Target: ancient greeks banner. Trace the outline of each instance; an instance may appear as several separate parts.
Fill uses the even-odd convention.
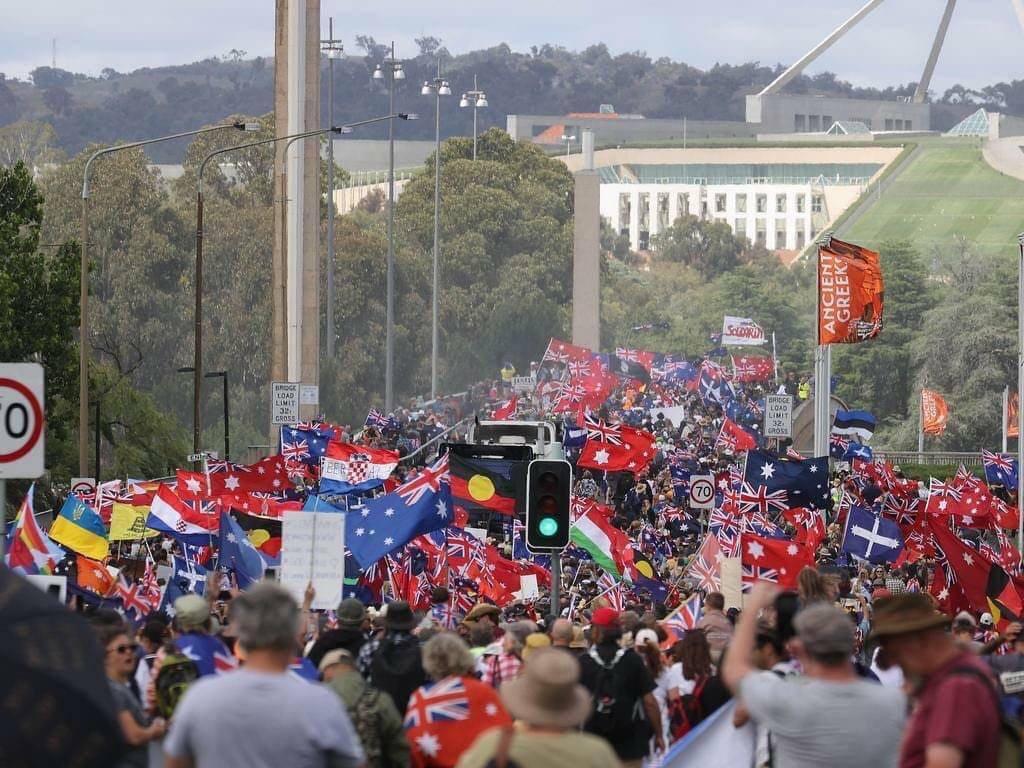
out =
[[[922,389],[921,396],[921,426],[924,433],[930,435],[943,435],[948,418],[948,407],[946,402],[940,394],[932,390]]]
[[[878,253],[859,246],[832,238],[828,244],[820,247],[818,257],[818,312],[818,344],[854,343],[874,338],[882,329],[884,287]]]
[[[724,315],[721,346],[737,346],[760,345],[766,343],[766,335],[763,329],[751,319]]]

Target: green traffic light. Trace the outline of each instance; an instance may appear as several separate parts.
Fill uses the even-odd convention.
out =
[[[549,537],[554,535],[557,533],[559,526],[558,521],[552,517],[544,517],[539,522],[538,529],[541,534]]]

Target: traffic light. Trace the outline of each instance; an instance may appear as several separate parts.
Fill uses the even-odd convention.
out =
[[[570,497],[572,486],[572,466],[565,460],[532,460],[528,466],[526,500],[526,547],[532,551],[560,551],[569,544],[570,512]]]

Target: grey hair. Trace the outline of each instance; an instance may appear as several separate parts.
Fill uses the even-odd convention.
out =
[[[247,650],[266,649],[294,652],[300,623],[300,612],[296,601],[287,590],[270,582],[261,582],[231,601],[231,622],[239,642]]]
[[[441,632],[428,640],[422,647],[422,664],[425,672],[432,680],[437,681],[450,676],[463,676],[472,674],[476,662],[467,645],[459,636],[451,632]]]

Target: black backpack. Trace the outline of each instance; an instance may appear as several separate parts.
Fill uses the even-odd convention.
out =
[[[396,642],[392,637],[386,637],[373,655],[370,666],[370,681],[375,688],[390,695],[399,713],[405,713],[411,694],[427,681],[422,665],[420,646],[415,640],[405,639],[401,642]]]
[[[155,694],[156,708],[160,716],[167,719],[171,718],[179,702],[187,689],[200,677],[197,665],[185,655],[176,652],[167,654],[164,658],[155,681]]]
[[[609,663],[604,662],[596,648],[589,649],[589,655],[598,667],[593,693],[593,710],[586,729],[614,744],[634,733],[641,721],[646,722],[640,699],[631,701],[617,697],[616,675],[615,670],[617,665],[629,649],[619,649]]]

